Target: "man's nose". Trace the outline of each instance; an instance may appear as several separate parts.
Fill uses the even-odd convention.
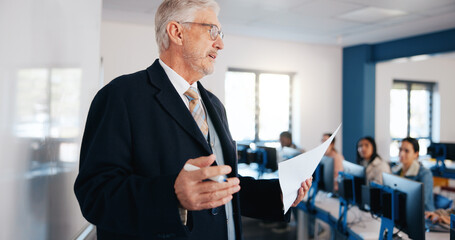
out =
[[[218,36],[214,43],[213,47],[219,50],[222,50],[224,47],[224,43],[221,37],[219,36]]]

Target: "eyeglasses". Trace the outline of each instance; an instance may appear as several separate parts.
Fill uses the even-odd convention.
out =
[[[217,40],[217,39],[219,35],[222,40],[224,37],[224,33],[219,29],[217,25],[213,24],[204,23],[188,22],[184,22],[179,24],[197,24],[202,26],[206,26],[210,27],[210,30],[208,31],[212,40],[214,41]]]

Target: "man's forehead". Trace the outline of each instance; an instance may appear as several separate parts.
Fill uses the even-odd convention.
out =
[[[221,25],[217,17],[217,16],[213,10],[209,8],[201,10],[200,10],[196,12],[195,21],[196,22],[206,23],[218,25],[216,26],[221,27]]]

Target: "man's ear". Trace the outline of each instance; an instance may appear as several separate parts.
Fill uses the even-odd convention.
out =
[[[178,23],[174,21],[172,21],[168,23],[166,28],[168,36],[169,36],[170,44],[171,42],[177,45],[182,45],[183,43],[183,27]]]

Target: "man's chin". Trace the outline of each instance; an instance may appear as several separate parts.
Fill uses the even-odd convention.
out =
[[[210,69],[209,69],[206,71],[204,71],[205,75],[209,75],[213,73],[214,69],[212,68]]]
[[[203,76],[209,75],[213,73],[214,69],[213,65],[209,67],[205,67],[202,69],[202,73],[205,75]]]

